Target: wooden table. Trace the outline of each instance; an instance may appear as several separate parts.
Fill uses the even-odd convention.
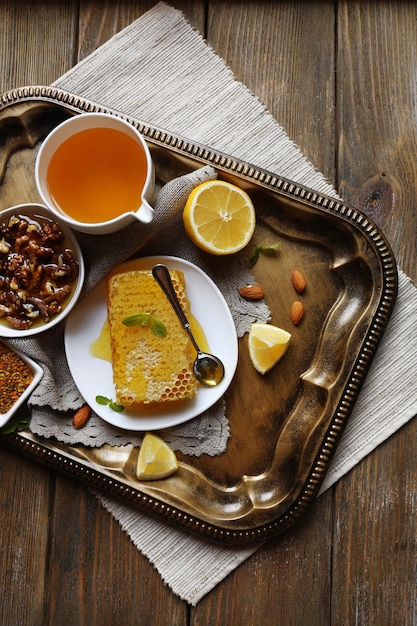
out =
[[[177,624],[301,625],[408,625],[417,624],[417,531],[416,500],[417,420],[412,420],[323,495],[293,529],[263,547],[192,609],[169,590],[151,564],[136,549],[120,527],[81,484],[1,448],[0,459],[1,493],[0,558],[2,577],[0,622],[3,626]],[[417,230],[416,192],[417,138],[416,82],[417,70],[417,3],[402,1],[229,2],[217,0],[171,1],[205,37],[243,83],[256,93],[316,167],[323,172],[348,202],[357,203],[378,223],[390,241],[400,266],[412,279],[417,280],[416,236]],[[150,1],[0,0],[0,92],[26,84],[48,84],[156,3]]]

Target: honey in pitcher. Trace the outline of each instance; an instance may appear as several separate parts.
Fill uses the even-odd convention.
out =
[[[141,145],[128,135],[116,129],[100,127],[83,130],[64,141],[51,158],[47,174],[47,181],[50,193],[58,208],[74,220],[87,223],[96,223],[111,220],[124,213],[138,210],[142,202],[141,196],[147,175],[147,160]]]

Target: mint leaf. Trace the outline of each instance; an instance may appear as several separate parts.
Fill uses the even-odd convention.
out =
[[[25,419],[20,419],[19,417],[13,416],[0,430],[0,432],[4,434],[10,434],[17,431],[23,430],[29,426],[29,421]]]
[[[95,399],[98,404],[103,405],[108,405],[110,409],[111,409],[116,412],[123,412],[125,408],[123,405],[118,404],[112,400],[104,396],[98,395],[97,395]]]
[[[262,245],[255,245],[254,251],[249,259],[250,266],[253,266],[259,259],[261,253],[271,256],[274,254],[279,247],[281,242],[276,243],[271,245],[266,246]]]
[[[124,325],[129,327],[138,325],[139,324],[143,327],[144,327],[148,324],[151,314],[147,313],[139,313],[134,315],[126,317],[122,322]]]
[[[131,327],[135,326],[139,324],[143,327],[145,327],[149,324],[150,329],[152,333],[159,337],[165,337],[167,332],[165,326],[162,321],[155,317],[154,317],[153,313],[139,313],[127,317],[121,322],[126,326]]]
[[[159,337],[165,337],[167,333],[167,331],[165,325],[158,319],[152,316],[151,316],[149,321],[150,329],[154,335],[155,335]]]
[[[123,412],[125,409],[125,407],[112,401],[109,404],[110,409],[111,409],[116,412]]]
[[[256,264],[259,258],[260,254],[259,248],[260,247],[256,246],[253,253],[249,259],[249,263],[251,267],[252,266]]]
[[[101,405],[106,405],[110,404],[111,400],[110,399],[105,397],[106,396],[97,395],[96,398],[95,397],[97,403]]]

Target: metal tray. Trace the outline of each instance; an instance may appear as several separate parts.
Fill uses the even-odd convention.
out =
[[[179,471],[167,480],[147,483],[134,480],[134,468],[137,451],[134,447],[90,449],[82,446],[69,446],[36,437],[27,431],[1,436],[1,443],[55,468],[200,536],[223,543],[243,544],[263,540],[289,528],[306,510],[316,496],[363,383],[395,303],[397,290],[397,272],[394,257],[384,236],[364,214],[350,206],[261,169],[138,120],[129,119],[145,137],[154,157],[157,178],[163,182],[209,163],[216,168],[220,177],[246,189],[255,203],[258,221],[255,242],[267,243],[282,242],[278,260],[265,256],[253,268],[254,276],[264,288],[273,323],[293,332],[291,349],[280,364],[264,377],[257,374],[247,358],[247,337],[240,339],[239,364],[235,378],[226,396],[231,435],[226,452],[218,457],[181,457]],[[0,95],[0,208],[39,200],[34,181],[33,168],[38,145],[54,126],[69,116],[88,111],[109,111],[104,107],[58,89],[40,86],[17,89]],[[302,269],[308,281],[307,291],[297,298],[289,278],[293,268]],[[300,326],[291,327],[290,309],[293,299],[303,299],[306,313]]]

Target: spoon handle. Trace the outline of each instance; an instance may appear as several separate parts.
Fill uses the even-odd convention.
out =
[[[153,267],[152,272],[155,279],[166,295],[178,318],[182,326],[187,332],[197,352],[201,352],[190,329],[190,324],[181,306],[174,288],[168,268],[162,264],[158,264]]]

